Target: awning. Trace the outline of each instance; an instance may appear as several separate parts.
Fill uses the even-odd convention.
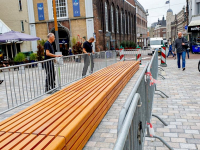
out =
[[[193,20],[195,21],[191,21],[189,25],[190,26],[200,26],[200,20]]]

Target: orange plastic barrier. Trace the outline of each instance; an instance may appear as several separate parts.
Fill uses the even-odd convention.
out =
[[[16,114],[0,123],[0,149],[5,150],[11,149],[16,150],[27,150],[31,149],[38,150],[69,150],[82,149],[99,124],[118,96],[132,76],[136,73],[139,68],[139,62],[120,62],[103,69],[71,85],[52,95]]]

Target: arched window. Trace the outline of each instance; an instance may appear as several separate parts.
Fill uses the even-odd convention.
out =
[[[107,3],[105,1],[105,19],[106,27],[106,31],[108,31],[108,14]]]
[[[119,17],[118,13],[119,11],[117,7],[116,9],[116,29],[118,34],[119,32]]]
[[[126,34],[127,33],[126,28],[126,12],[124,15],[124,21],[125,29],[124,27],[125,33]]]
[[[123,10],[121,10],[121,34],[123,34]]]
[[[130,29],[129,26],[130,28],[129,22],[130,24],[129,19],[129,13],[128,15],[128,34],[130,34]]]
[[[113,10],[114,12],[113,5],[111,5],[111,19],[112,29],[112,33],[114,33],[114,15]]]

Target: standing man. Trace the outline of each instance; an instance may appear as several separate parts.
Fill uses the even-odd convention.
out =
[[[186,61],[185,63],[186,51],[186,47],[184,47],[188,44],[186,39],[182,36],[182,32],[179,32],[178,35],[178,37],[175,41],[174,49],[175,48],[176,48],[177,58],[178,69],[179,68],[181,68],[180,62],[180,58],[182,55],[182,67],[184,72],[185,68],[185,65]]]
[[[47,36],[48,40],[49,41],[45,42],[44,47],[45,60],[48,60],[44,64],[46,72],[46,77],[45,88],[45,92],[49,91],[50,90],[55,88],[55,73],[54,64],[54,60],[49,60],[51,59],[56,57],[60,57],[63,55],[55,55],[55,52],[53,47],[52,44],[55,40],[55,35],[53,33],[49,33]]]
[[[84,42],[83,47],[83,53],[85,54],[84,57],[84,66],[82,74],[82,78],[83,77],[86,75],[88,67],[90,64],[91,62],[91,73],[93,73],[94,64],[93,59],[92,52],[94,55],[93,47],[92,43],[94,42],[94,37],[91,37],[88,41]],[[90,59],[91,57],[91,61],[90,63]]]

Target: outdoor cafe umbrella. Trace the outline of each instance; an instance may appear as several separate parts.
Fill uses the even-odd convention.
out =
[[[0,35],[0,43],[3,43],[10,42],[14,44],[14,42],[21,41],[29,41],[40,40],[40,38],[30,35],[15,31],[11,30],[12,31],[6,32]],[[16,53],[16,50],[13,51]],[[15,50],[15,45],[14,48]]]
[[[30,35],[15,31],[11,30],[11,31],[4,33],[0,35],[0,43],[10,42],[23,41],[29,41],[40,40],[40,38]]]

